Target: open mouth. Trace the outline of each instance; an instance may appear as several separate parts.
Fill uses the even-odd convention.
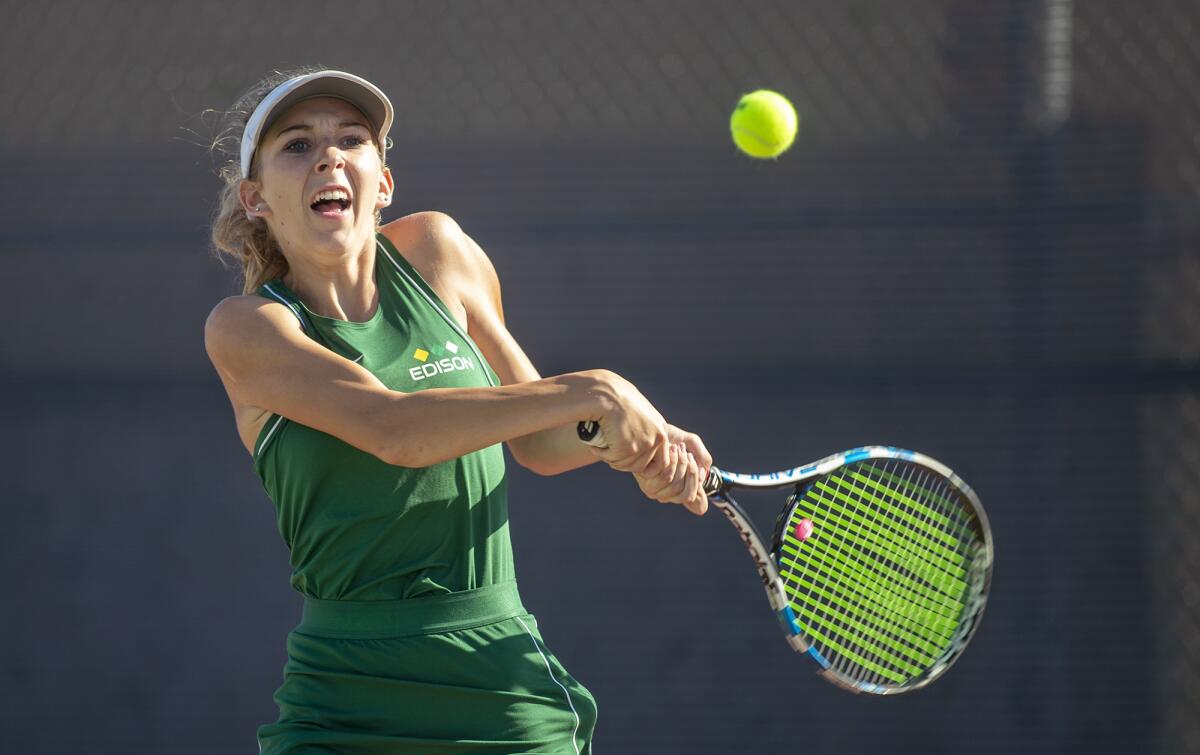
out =
[[[311,209],[316,213],[324,217],[337,217],[346,213],[350,207],[351,204],[349,199],[342,198],[318,200],[310,205]]]
[[[312,198],[310,209],[321,217],[330,218],[337,218],[346,214],[352,205],[350,192],[346,189],[335,186],[320,190]]]

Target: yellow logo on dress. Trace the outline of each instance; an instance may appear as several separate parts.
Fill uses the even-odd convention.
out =
[[[432,345],[430,349],[416,348],[412,356],[422,364],[409,368],[410,375],[414,381],[418,381],[441,374],[461,370],[473,370],[478,369],[469,357],[459,356],[460,346],[448,340],[444,346]],[[428,361],[432,355],[433,359]]]

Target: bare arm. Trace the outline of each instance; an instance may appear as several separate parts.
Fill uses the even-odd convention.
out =
[[[600,370],[576,373],[493,388],[433,389],[412,393],[391,391],[366,369],[333,353],[306,336],[294,316],[281,305],[253,296],[227,298],[213,310],[205,326],[206,349],[236,405],[259,407],[330,434],[389,463],[416,468],[457,457],[494,444],[589,418],[617,423],[629,428],[625,438],[633,439],[621,453],[643,452],[665,442],[665,428],[654,425],[662,419],[640,412],[639,393],[613,373]]]

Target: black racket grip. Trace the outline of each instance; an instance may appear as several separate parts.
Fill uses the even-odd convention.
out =
[[[581,441],[587,444],[600,448],[607,448],[604,438],[598,422],[590,421],[579,421],[577,428],[577,433]]]

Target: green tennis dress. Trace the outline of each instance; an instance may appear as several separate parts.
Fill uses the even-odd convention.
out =
[[[508,527],[504,459],[500,444],[422,469],[393,466],[334,437],[280,416],[271,416],[260,433],[254,451],[254,466],[276,508],[278,528],[290,551],[293,587],[306,596],[301,622],[288,636],[283,685],[274,693],[280,718],[257,731],[261,753],[588,753],[597,712],[591,694],[567,673],[543,642],[534,618],[523,609],[516,585]],[[315,315],[279,279],[263,285],[258,294],[290,307],[308,335],[335,352],[362,365],[394,391],[493,386],[500,382],[471,339],[420,275],[383,235],[377,235],[375,274],[380,303],[370,321],[355,323]],[[396,429],[420,434],[422,427]]]

